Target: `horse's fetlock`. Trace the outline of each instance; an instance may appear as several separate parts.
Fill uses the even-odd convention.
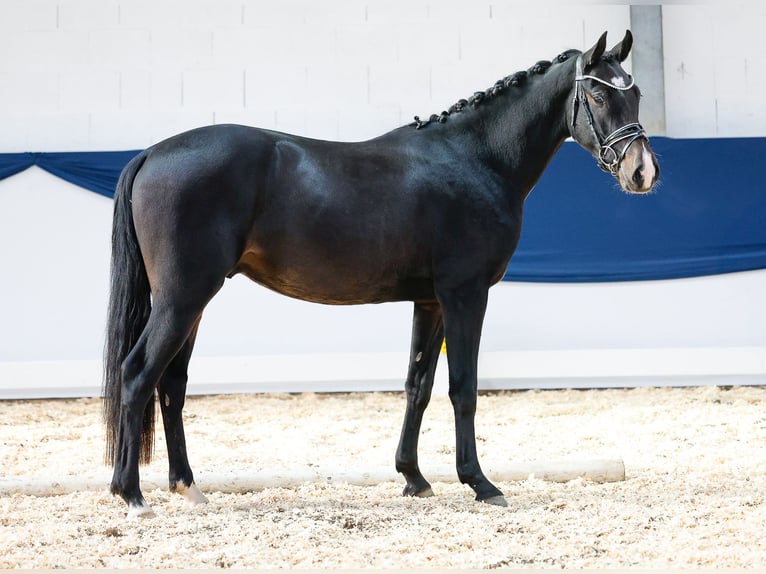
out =
[[[457,472],[460,482],[468,485],[475,490],[486,480],[477,462],[469,462],[467,463],[459,464],[457,467]]]
[[[418,472],[418,465],[416,461],[409,460],[401,458],[403,459],[397,459],[395,463],[395,468],[397,472],[404,474],[408,474],[414,472]]]

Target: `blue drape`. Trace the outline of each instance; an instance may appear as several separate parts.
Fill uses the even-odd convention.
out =
[[[647,196],[628,195],[620,191],[613,177],[598,170],[589,155],[574,143],[564,144],[525,203],[524,227],[521,240],[505,276],[506,280],[545,282],[627,281],[681,278],[766,268],[766,190],[757,171],[766,151],[766,138],[679,140],[655,137],[650,140],[660,163],[660,184],[655,193]]]
[[[30,153],[0,154],[0,179],[4,179],[33,166],[37,166],[73,184],[108,197],[113,197],[116,182],[122,169],[140,150],[131,151],[86,152]]]
[[[661,184],[656,192],[647,196],[630,196],[620,191],[613,178],[599,170],[591,157],[574,143],[566,143],[555,157],[526,202],[522,238],[505,276],[505,280],[537,282],[592,282],[667,279],[707,275],[766,268],[766,190],[756,173],[766,152],[766,138],[678,140],[666,138],[651,138],[661,166]],[[134,151],[0,154],[0,180],[34,165],[85,189],[111,197],[121,169],[139,150]]]

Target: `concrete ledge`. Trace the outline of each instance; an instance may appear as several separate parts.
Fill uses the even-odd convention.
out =
[[[766,384],[766,347],[722,348],[591,349],[587,350],[490,352],[481,354],[479,364],[479,388],[485,390],[552,388],[595,388],[649,386],[748,385]],[[358,353],[354,354],[335,354],[228,357],[200,357],[193,359],[190,368],[189,395],[267,392],[319,392],[398,391],[403,389],[408,357],[402,353]],[[100,395],[101,361],[0,362],[0,399],[23,399],[91,397]],[[443,356],[437,371],[434,393],[447,393],[447,369]]]

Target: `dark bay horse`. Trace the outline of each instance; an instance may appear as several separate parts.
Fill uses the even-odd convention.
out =
[[[658,178],[658,165],[638,120],[639,90],[621,66],[633,45],[630,32],[608,52],[605,33],[586,53],[572,50],[502,80],[443,112],[361,143],[326,142],[242,126],[220,125],[191,130],[159,143],[142,152],[123,169],[115,194],[110,297],[105,355],[104,401],[108,458],[115,466],[110,490],[124,499],[132,516],[152,515],[139,486],[139,464],[151,458],[156,393],[159,399],[168,449],[170,487],[193,504],[204,502],[188,463],[182,419],[189,361],[204,308],[228,278],[240,272],[260,284],[291,297],[327,304],[358,304],[413,300],[414,313],[410,360],[405,384],[407,404],[395,465],[406,481],[404,495],[431,495],[431,487],[418,468],[417,447],[422,418],[430,397],[442,338],[448,343],[449,393],[455,416],[457,473],[481,501],[505,505],[503,495],[483,474],[477,457],[474,422],[477,399],[477,358],[489,287],[500,280],[519,240],[524,200],[563,141],[570,135],[631,193],[649,193]]]

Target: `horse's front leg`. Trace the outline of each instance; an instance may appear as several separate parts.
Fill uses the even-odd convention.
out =
[[[449,396],[454,410],[456,429],[456,463],[458,476],[461,482],[470,486],[476,492],[476,500],[503,506],[507,505],[502,492],[491,483],[482,472],[478,459],[475,435],[475,415],[477,403],[477,371],[478,355],[482,326],[487,303],[488,289],[486,285],[477,282],[476,284],[464,284],[457,288],[443,291],[440,296],[444,318],[449,374]]]
[[[430,303],[415,303],[409,368],[405,387],[407,395],[407,406],[396,456],[396,470],[402,473],[407,483],[402,494],[412,496],[429,496],[433,494],[430,485],[419,470],[417,451],[419,435],[424,412],[430,401],[436,367],[443,338],[443,325],[441,308],[437,302]]]

